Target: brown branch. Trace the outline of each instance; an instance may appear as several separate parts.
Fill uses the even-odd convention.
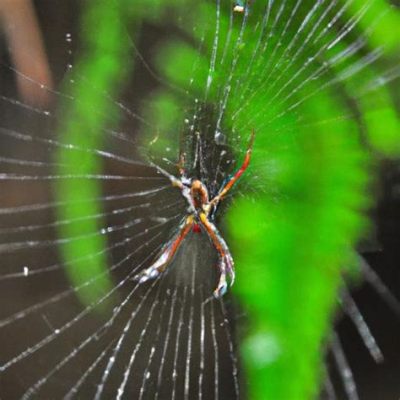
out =
[[[0,0],[0,14],[1,20],[5,33],[11,58],[15,68],[18,73],[16,79],[19,92],[24,101],[34,105],[45,106],[49,104],[51,100],[51,96],[49,90],[53,88],[53,84],[52,77],[40,29],[34,9],[31,0]]]

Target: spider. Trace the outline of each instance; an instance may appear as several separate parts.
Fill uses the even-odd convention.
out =
[[[143,283],[149,280],[158,277],[168,267],[182,242],[191,229],[195,232],[205,231],[213,244],[219,255],[219,260],[218,265],[220,276],[217,288],[214,291],[214,297],[219,298],[225,294],[228,286],[227,281],[227,274],[229,277],[231,287],[233,285],[235,277],[233,258],[227,245],[214,223],[210,220],[210,216],[216,209],[219,203],[223,199],[245,171],[249,165],[254,141],[255,133],[253,129],[244,160],[241,166],[236,172],[221,188],[216,196],[210,200],[206,186],[198,179],[188,178],[183,167],[184,159],[182,156],[178,165],[180,175],[180,179],[177,178],[158,166],[153,164],[156,169],[170,180],[173,187],[179,188],[188,203],[188,215],[181,224],[177,232],[162,248],[157,258],[151,266],[135,276],[135,280]]]

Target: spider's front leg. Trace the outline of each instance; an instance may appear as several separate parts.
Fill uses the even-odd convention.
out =
[[[216,206],[227,194],[230,190],[236,183],[246,170],[250,163],[252,152],[255,136],[255,132],[253,128],[250,138],[247,150],[245,156],[244,160],[241,166],[222,188],[219,192],[210,202],[210,206]]]
[[[222,297],[226,293],[228,285],[227,282],[227,274],[230,280],[230,286],[232,286],[234,282],[235,278],[234,266],[233,259],[230,252],[228,247],[224,239],[223,239],[215,225],[211,222],[209,220],[206,214],[203,211],[199,216],[202,224],[206,230],[220,256],[219,264],[218,265],[220,272],[220,276],[219,281],[217,287],[214,291],[214,296],[218,298]]]
[[[160,167],[154,163],[150,161],[150,165],[156,169],[157,169],[158,172],[163,175],[170,180],[171,183],[173,187],[177,187],[182,190],[184,187],[183,183],[177,178]]]
[[[180,226],[178,233],[163,247],[157,259],[152,265],[135,276],[133,280],[137,280],[139,283],[143,283],[151,279],[158,277],[168,266],[186,235],[190,232],[194,222],[194,217],[190,214],[183,222]]]

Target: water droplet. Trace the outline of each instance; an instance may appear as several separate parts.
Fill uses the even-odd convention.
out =
[[[239,13],[243,13],[245,11],[245,7],[244,6],[243,1],[236,1],[233,8],[233,11]]]
[[[218,145],[222,145],[226,144],[226,136],[220,131],[216,131],[214,137],[215,143]]]

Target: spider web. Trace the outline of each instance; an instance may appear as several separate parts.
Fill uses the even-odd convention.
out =
[[[91,75],[82,75],[76,64],[79,42],[73,6],[38,2],[45,40],[56,85],[45,84],[15,66],[7,34],[2,59],[0,180],[1,293],[0,339],[2,344],[0,364],[0,396],[6,398],[51,398],[226,399],[245,398],[247,391],[236,342],[238,328],[247,325],[230,295],[219,301],[210,297],[217,281],[217,255],[205,235],[189,234],[167,273],[157,280],[141,286],[132,279],[138,271],[149,266],[186,213],[185,200],[147,161],[143,153],[176,175],[175,165],[182,148],[187,154],[187,170],[196,175],[215,193],[244,154],[249,132],[256,125],[261,144],[267,129],[274,129],[267,141],[278,142],[283,132],[290,136],[292,121],[283,119],[290,114],[303,126],[310,128],[330,123],[327,119],[310,120],[298,110],[322,92],[347,88],[346,109],[331,119],[356,121],[362,140],[368,141],[362,128],[361,103],[383,86],[393,84],[400,75],[398,63],[390,59],[381,62],[386,52],[369,44],[375,28],[363,29],[362,22],[374,1],[354,9],[353,1],[251,1],[238,13],[229,1],[204,2],[205,14],[213,10],[206,24],[190,10],[200,2],[178,4],[138,27],[138,36],[127,28],[132,59],[136,66],[131,89],[120,95],[98,89]],[[111,127],[102,127],[103,142],[83,145],[59,135],[65,103],[73,107],[80,102],[66,88],[79,84],[98,94],[110,110],[91,108],[94,118],[110,112]],[[278,203],[285,198],[282,188],[274,189],[274,158],[265,152],[254,161],[252,172],[228,199],[233,206],[244,198],[249,202],[264,192]],[[333,336],[331,350],[343,383],[327,378],[324,396],[340,398],[343,389],[350,400],[358,399],[357,388],[339,337]],[[371,356],[378,362],[384,357],[351,294],[343,288],[342,306],[356,327]],[[397,313],[400,308],[395,297],[364,259],[359,260],[365,278]],[[90,198],[63,198],[56,189],[69,183],[81,189],[94,185],[101,190]],[[86,161],[89,154],[102,169],[72,173],[66,165],[70,154]],[[103,244],[96,251],[65,257],[70,249],[93,240]],[[173,54],[177,54],[177,41],[193,53],[186,69]],[[73,279],[76,264],[86,267],[106,263],[106,267]],[[16,90],[19,81],[30,85],[38,95],[37,103]],[[71,214],[68,207],[82,209],[93,203],[97,204],[92,214]],[[51,8],[58,19],[52,23],[44,16]],[[97,231],[75,230],[92,222]],[[172,69],[180,67],[181,74],[171,73],[167,59],[172,58]],[[24,52],[33,63],[38,59],[25,48]],[[224,209],[220,209],[217,222],[223,224]],[[262,108],[253,101],[261,97]],[[341,50],[330,53],[337,45]],[[176,132],[183,132],[179,141]]]

